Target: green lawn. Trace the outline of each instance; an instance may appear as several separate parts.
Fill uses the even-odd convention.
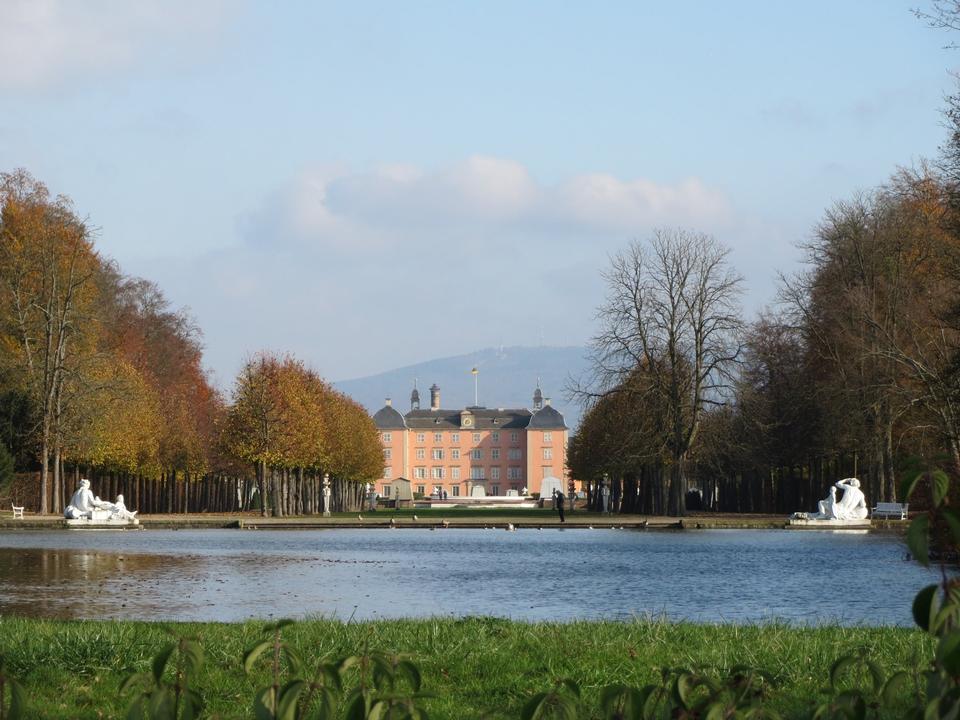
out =
[[[283,633],[309,659],[333,658],[358,652],[367,641],[371,648],[410,654],[422,672],[426,690],[437,696],[427,702],[431,718],[517,718],[525,699],[563,676],[577,679],[583,690],[582,718],[598,717],[597,698],[600,687],[619,682],[640,685],[656,680],[661,666],[702,668],[720,674],[741,663],[766,669],[776,677],[775,707],[788,717],[806,717],[825,684],[829,669],[836,656],[864,647],[886,672],[917,666],[917,659],[931,656],[930,637],[913,629],[821,627],[808,630],[777,625],[752,626],[677,624],[641,619],[623,622],[528,623],[486,618],[347,623],[324,620],[298,622]],[[151,656],[171,638],[168,632],[196,637],[206,650],[206,660],[197,685],[207,704],[207,717],[224,718],[252,717],[253,690],[268,683],[265,670],[246,677],[241,666],[242,654],[260,637],[262,624],[173,624],[89,621],[47,621],[0,617],[0,651],[11,673],[25,685],[31,698],[30,718],[122,718],[128,701],[116,692],[123,676],[133,670],[148,670]],[[886,708],[887,717],[898,717],[897,707]]]

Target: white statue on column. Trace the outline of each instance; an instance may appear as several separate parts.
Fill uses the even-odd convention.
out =
[[[325,473],[323,477],[322,497],[323,499],[323,517],[331,517],[330,506],[330,497],[331,493],[329,475]]]
[[[833,521],[856,522],[865,520],[868,516],[869,511],[864,494],[860,488],[860,481],[856,478],[846,478],[839,481],[830,487],[827,497],[819,501],[817,513],[807,513],[801,512],[795,513],[793,519],[811,521]],[[842,495],[838,500],[837,495],[838,490],[842,491]]]
[[[375,511],[377,508],[377,494],[375,490],[375,486],[369,482],[366,485],[366,493],[368,508],[369,511]]]

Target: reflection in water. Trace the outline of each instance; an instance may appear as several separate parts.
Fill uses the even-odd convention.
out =
[[[317,615],[364,618],[483,614],[528,619],[614,618],[664,614],[671,619],[748,622],[778,619],[804,623],[836,621],[848,624],[910,624],[910,604],[917,589],[932,581],[930,572],[904,560],[901,540],[878,534],[758,531],[638,532],[604,530],[544,531],[427,530],[201,531],[87,532],[0,532],[0,613],[53,618],[95,618],[217,620]]]
[[[53,618],[123,617],[128,615],[123,609],[140,604],[147,608],[154,605],[149,588],[161,582],[173,582],[175,572],[181,572],[191,564],[190,558],[182,557],[171,563],[172,558],[155,555],[56,549],[15,549],[0,549],[0,577],[5,578],[0,590],[0,609],[3,613]],[[199,567],[202,563],[195,559],[193,565]]]

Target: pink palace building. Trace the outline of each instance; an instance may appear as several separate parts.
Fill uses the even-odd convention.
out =
[[[506,495],[509,491],[539,493],[544,478],[556,478],[567,488],[566,454],[568,433],[562,414],[551,406],[549,398],[544,399],[539,386],[533,394],[533,409],[492,409],[472,405],[461,410],[441,409],[440,390],[435,383],[430,389],[430,409],[420,409],[419,391],[415,388],[411,395],[411,410],[404,415],[392,406],[390,399],[373,417],[382,441],[384,457],[383,477],[375,484],[381,497],[389,497],[391,481],[401,477],[410,480],[412,492],[430,496],[438,490],[452,498],[475,495],[481,486],[485,495]]]

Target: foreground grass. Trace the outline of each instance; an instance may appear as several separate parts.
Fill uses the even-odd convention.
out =
[[[886,672],[914,667],[933,654],[929,636],[913,629],[824,627],[801,629],[777,625],[750,626],[677,624],[647,620],[618,622],[528,623],[486,618],[354,622],[303,621],[284,630],[284,636],[311,659],[355,653],[369,640],[370,648],[409,653],[422,670],[426,690],[437,695],[427,705],[432,718],[518,718],[524,700],[559,678],[572,677],[581,684],[589,717],[595,717],[599,688],[619,681],[638,686],[657,680],[660,667],[706,668],[718,675],[741,663],[765,669],[774,674],[778,685],[774,706],[788,717],[806,717],[823,689],[832,661],[846,652],[865,647]],[[31,718],[123,718],[128,699],[118,697],[117,688],[125,673],[148,670],[151,656],[170,639],[169,632],[195,637],[205,647],[207,659],[198,684],[207,705],[208,718],[252,717],[253,690],[268,683],[266,675],[245,676],[240,663],[245,650],[261,637],[262,623],[228,624],[33,620],[0,617],[0,651],[13,675],[25,685],[31,697]],[[899,717],[896,706],[885,710],[892,717]]]

